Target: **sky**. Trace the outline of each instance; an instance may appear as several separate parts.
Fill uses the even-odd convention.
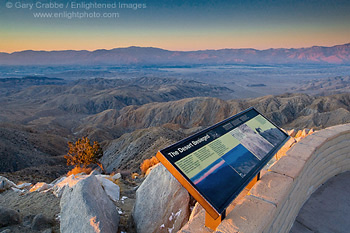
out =
[[[332,46],[350,42],[350,0],[344,0],[214,0],[209,1],[201,0],[192,1],[178,0],[129,0],[121,1],[101,0],[97,1],[85,0],[36,0],[0,0],[0,51],[9,53],[25,50],[85,50],[108,49],[131,46],[156,47],[171,50],[189,51],[196,50],[232,48],[253,48],[258,49],[281,48],[297,48],[315,46]]]

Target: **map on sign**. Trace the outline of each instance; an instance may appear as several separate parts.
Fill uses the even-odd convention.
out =
[[[266,164],[277,150],[282,146],[289,136],[284,132],[269,121],[253,108],[251,108],[237,115],[227,119],[213,126],[194,135],[158,152],[157,156],[160,160],[187,189],[195,198],[199,195],[199,202],[204,208],[208,207],[214,209],[217,214],[222,213],[231,202]],[[174,167],[169,169],[169,165]],[[204,200],[206,203],[200,203]]]

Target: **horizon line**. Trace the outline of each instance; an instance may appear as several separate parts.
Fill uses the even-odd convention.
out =
[[[73,49],[51,50],[38,50],[28,49],[19,51],[9,52],[4,52],[0,51],[0,53],[7,54],[12,55],[10,54],[25,52],[63,52],[67,51],[82,52],[92,52],[101,51],[106,50],[104,51],[109,51],[117,49],[139,48],[150,48],[163,50],[173,52],[188,52],[209,51],[230,50],[237,50],[242,49],[249,50],[264,51],[274,49],[274,50],[283,49],[303,49],[316,47],[320,47],[329,48],[339,46],[350,45],[350,42],[343,44],[337,44],[330,46],[319,45],[315,45],[303,47],[272,47],[265,49],[258,49],[250,47],[232,48],[227,48],[213,49],[207,48],[209,49],[189,50],[172,50],[158,47],[150,46],[144,46],[132,45],[124,47],[116,47],[108,49],[109,48],[103,48],[91,50],[83,49],[77,50]]]

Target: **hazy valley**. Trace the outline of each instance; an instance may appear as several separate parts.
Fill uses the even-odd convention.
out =
[[[322,47],[282,50],[231,50],[203,51],[178,53],[151,48],[130,48],[90,52],[78,51],[46,52],[27,51],[0,55],[0,138],[0,155],[1,161],[0,172],[10,172],[19,179],[51,180],[68,171],[63,156],[67,151],[67,142],[85,136],[98,141],[102,144],[104,151],[102,162],[108,172],[119,169],[139,172],[139,165],[143,160],[152,156],[159,150],[203,128],[211,125],[245,109],[253,106],[278,125],[286,129],[321,128],[350,121],[350,69],[348,55],[349,44],[327,48]],[[94,58],[94,64],[86,65],[87,58]],[[246,58],[239,62],[232,63],[234,57]],[[66,57],[81,61],[77,66]],[[250,54],[252,51],[256,59],[261,58],[261,63],[257,63]],[[60,60],[70,64],[58,65],[54,62]],[[114,62],[115,66],[108,63],[107,59]],[[30,65],[30,61],[36,61],[36,65]],[[148,54],[149,62],[144,62]]]

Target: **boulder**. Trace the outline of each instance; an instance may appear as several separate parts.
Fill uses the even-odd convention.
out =
[[[62,195],[65,187],[67,186],[72,187],[76,184],[81,180],[86,178],[88,176],[86,175],[81,175],[79,176],[75,175],[71,175],[68,177],[63,177],[58,179],[52,183],[50,184],[53,185],[54,185],[52,189],[55,196],[60,198]]]
[[[17,193],[24,193],[28,190],[24,189],[20,189],[13,187],[11,187],[12,190]]]
[[[176,232],[188,221],[189,213],[189,204],[190,198],[187,191],[170,173],[162,164],[158,164],[153,169],[138,189],[136,193],[136,199],[132,215],[135,223],[136,227],[138,233],[168,232]]]
[[[53,185],[45,183],[46,182],[40,182],[36,183],[29,191],[31,192],[38,191],[36,192],[41,192],[49,189],[53,187]]]
[[[20,216],[18,212],[14,210],[8,208],[2,207],[0,205],[0,228],[3,227],[4,227],[17,224],[20,222]]]
[[[108,179],[103,177],[100,177],[96,176],[97,180],[98,179],[106,193],[111,200],[114,201],[114,202],[119,200],[120,196],[120,187]]]
[[[0,192],[1,192],[5,191],[13,187],[17,188],[16,184],[13,183],[13,182],[2,176],[0,176]]]
[[[119,217],[116,207],[106,194],[100,183],[94,175],[90,175],[76,183],[74,186],[65,186],[60,203],[61,210],[60,217],[60,231],[63,233],[76,233],[74,232],[94,233],[98,232],[105,233],[114,233],[118,231]]]
[[[18,187],[16,188],[20,189],[24,189],[29,190],[31,188],[32,184],[33,183],[23,183],[16,186]]]
[[[179,233],[188,233],[192,232],[201,233],[212,233],[213,231],[205,226],[205,218],[206,212],[204,208],[197,202],[190,216],[190,218],[188,222],[182,227],[180,231],[176,232]]]
[[[116,173],[116,174],[112,176],[113,181],[114,180],[117,180],[121,178],[121,174],[120,173]]]
[[[31,229],[36,230],[38,231],[47,229],[52,227],[53,223],[53,221],[52,220],[47,218],[41,214],[39,214],[34,217],[31,225]]]

